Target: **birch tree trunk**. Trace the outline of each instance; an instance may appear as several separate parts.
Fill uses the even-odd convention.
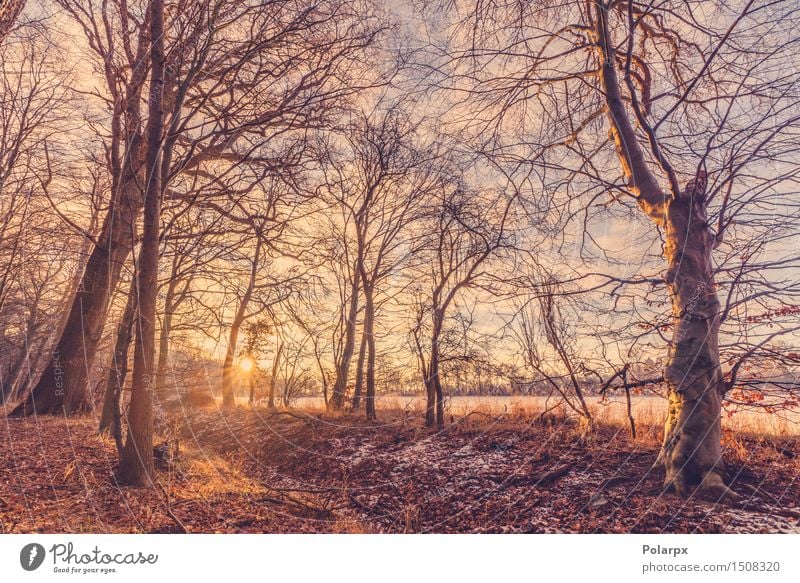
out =
[[[10,416],[23,416],[33,414],[68,414],[79,413],[89,408],[89,375],[94,363],[98,345],[105,323],[111,296],[117,287],[122,267],[134,249],[136,223],[143,204],[141,183],[143,178],[143,140],[140,129],[141,109],[141,95],[147,74],[146,42],[148,30],[142,25],[135,61],[131,62],[131,75],[112,116],[110,172],[112,180],[111,200],[98,237],[78,278],[80,282],[65,311],[66,318],[42,373],[26,398],[11,412]],[[124,153],[119,151],[124,144]]]

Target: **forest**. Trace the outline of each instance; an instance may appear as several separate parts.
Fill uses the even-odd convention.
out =
[[[329,533],[800,532],[800,10],[796,0],[141,0],[1,0],[0,16],[0,533],[108,533],[325,532]]]

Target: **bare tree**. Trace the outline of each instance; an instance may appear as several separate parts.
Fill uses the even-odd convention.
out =
[[[333,167],[327,171],[326,193],[342,211],[347,220],[341,232],[345,248],[354,248],[355,262],[344,354],[342,365],[337,372],[337,383],[334,388],[334,397],[341,393],[341,386],[347,379],[355,342],[359,294],[364,298],[361,344],[356,373],[356,390],[353,396],[353,410],[359,409],[362,372],[366,373],[366,414],[368,419],[375,419],[376,315],[389,290],[383,289],[386,280],[414,255],[414,234],[411,227],[420,217],[424,198],[434,182],[430,168],[430,154],[420,149],[414,125],[398,104],[387,106],[381,104],[367,113],[361,113],[347,126],[343,147],[329,149],[329,159]]]
[[[133,275],[123,311],[119,321],[111,364],[108,369],[99,427],[100,433],[107,432],[114,438],[120,457],[123,449],[122,432],[122,417],[123,391],[127,377],[128,369],[128,355],[134,332],[133,326],[136,318],[137,300],[137,281],[135,275]]]
[[[426,425],[444,427],[444,394],[441,376],[442,347],[441,342],[449,314],[461,293],[487,282],[488,271],[493,260],[512,247],[511,216],[515,195],[508,196],[505,192],[477,191],[471,189],[463,182],[453,178],[442,183],[438,194],[430,203],[429,216],[422,228],[425,233],[426,243],[422,251],[426,256],[414,290],[416,295],[416,322],[411,330],[426,390]]]
[[[88,408],[87,371],[91,367],[100,337],[108,304],[122,266],[132,249],[134,224],[141,204],[140,173],[142,161],[140,98],[147,72],[147,27],[129,14],[126,3],[118,5],[120,29],[114,29],[111,19],[99,19],[96,14],[84,11],[82,6],[64,0],[62,6],[85,29],[90,44],[103,63],[103,72],[113,109],[109,154],[112,182],[109,208],[99,236],[93,239],[94,247],[87,261],[81,282],[75,294],[66,323],[48,364],[28,396],[11,414],[24,415],[34,413],[72,413]],[[114,55],[108,39],[116,38],[127,49]],[[64,373],[56,375],[56,368]]]
[[[244,3],[229,11],[222,0],[183,4],[168,15],[165,81],[165,105],[168,117],[162,160],[165,191],[180,175],[203,179],[213,188],[221,178],[208,169],[216,163],[237,167],[243,162],[258,166],[280,167],[280,162],[263,151],[267,143],[284,141],[290,133],[318,126],[373,80],[361,61],[384,29],[380,21],[363,12],[361,2],[342,0],[326,5],[279,0],[253,5]],[[107,82],[107,95],[99,95],[113,105],[109,166],[112,179],[111,204],[56,351],[58,364],[65,372],[65,387],[56,394],[52,370],[45,371],[31,395],[13,414],[30,414],[35,406],[39,413],[72,412],[87,407],[87,372],[92,366],[105,321],[110,298],[118,282],[120,268],[132,250],[132,231],[141,209],[143,173],[143,146],[140,107],[148,60],[145,41],[149,27],[138,3],[113,2],[113,12],[72,0],[61,0],[61,5],[82,28]],[[190,193],[179,189],[168,197],[192,205],[204,189]]]
[[[127,417],[128,435],[120,460],[118,478],[121,483],[129,485],[152,485],[154,470],[153,447],[153,415],[152,396],[156,370],[156,348],[155,343],[157,286],[161,224],[162,174],[162,147],[164,131],[164,111],[163,107],[165,62],[164,23],[164,4],[162,0],[153,0],[150,5],[150,93],[148,104],[146,179],[142,241],[136,267],[136,308],[134,320],[136,335],[130,406]]]
[[[256,243],[251,262],[251,267],[245,290],[239,301],[230,329],[223,368],[222,387],[223,407],[233,407],[235,403],[232,378],[234,361],[240,329],[245,320],[250,301],[254,291],[262,253],[262,238],[260,234],[256,234]]]
[[[459,22],[452,37],[461,50],[447,50],[453,65],[450,87],[468,98],[461,105],[481,112],[470,119],[484,149],[519,180],[541,179],[533,183],[558,206],[564,203],[572,219],[583,220],[584,233],[590,238],[592,219],[602,207],[639,210],[630,220],[649,219],[663,240],[664,278],[671,302],[667,359],[663,370],[670,400],[662,449],[657,463],[666,469],[665,485],[684,495],[699,485],[723,496],[732,494],[725,485],[720,442],[720,411],[726,386],[719,350],[721,325],[732,314],[719,303],[720,284],[728,286],[728,298],[738,296],[739,310],[756,301],[762,291],[779,305],[786,296],[788,281],[779,279],[755,293],[745,293],[740,281],[719,281],[714,259],[741,253],[742,240],[775,240],[763,231],[758,206],[768,204],[777,211],[769,217],[787,217],[786,209],[795,206],[796,140],[797,73],[780,66],[796,48],[797,15],[791,3],[669,2],[652,7],[626,1],[579,3],[558,9],[545,2],[520,3],[497,0],[476,5],[456,3]],[[766,267],[796,265],[796,256],[775,257],[760,257]],[[609,170],[608,142],[614,145],[617,170]],[[663,331],[658,321],[652,326],[655,333]],[[510,42],[520,50],[507,51]],[[737,242],[728,238],[738,230]]]

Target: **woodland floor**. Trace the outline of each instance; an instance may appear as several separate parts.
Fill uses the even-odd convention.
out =
[[[182,422],[178,460],[158,470],[158,487],[150,489],[119,488],[115,483],[116,451],[112,441],[96,435],[94,418],[0,419],[0,532],[486,532],[490,533],[617,532],[800,532],[800,439],[766,439],[753,436],[726,437],[726,456],[732,487],[742,498],[733,504],[717,504],[715,500],[697,496],[684,500],[662,492],[660,474],[649,470],[657,452],[656,427],[634,441],[624,427],[601,427],[588,435],[568,421],[544,425],[529,419],[491,418],[477,414],[453,420],[442,433],[424,429],[418,419],[399,412],[380,412],[381,421],[373,424],[355,417],[241,408],[225,416],[215,409],[201,410]]]

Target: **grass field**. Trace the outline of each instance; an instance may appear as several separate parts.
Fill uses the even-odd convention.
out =
[[[565,405],[559,405],[557,399],[538,396],[458,396],[447,399],[447,412],[457,418],[476,412],[494,416],[503,415],[529,417],[534,417],[553,408],[550,412],[558,417],[568,416],[569,410]],[[778,437],[791,436],[800,436],[800,410],[785,410],[770,413],[759,407],[724,410],[722,419],[723,429],[735,433]],[[632,414],[636,423],[644,431],[654,427],[660,429],[666,411],[667,401],[661,396],[632,396]],[[607,399],[590,396],[586,398],[590,410],[598,422],[610,425],[629,425],[625,398],[616,397]],[[390,395],[376,398],[378,410],[403,410],[413,414],[421,412],[426,404],[422,397]],[[298,408],[317,411],[325,409],[322,398],[301,398],[294,403]]]

